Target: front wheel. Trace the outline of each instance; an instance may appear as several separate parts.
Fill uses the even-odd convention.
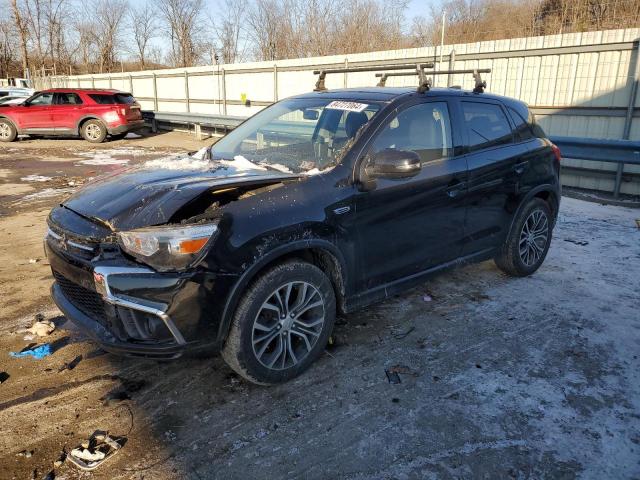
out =
[[[280,383],[296,377],[310,366],[321,354],[327,343],[335,322],[336,302],[332,284],[326,275],[317,267],[303,261],[294,260],[278,265],[262,275],[246,290],[235,313],[227,340],[221,354],[231,368],[251,382],[266,385]]]
[[[496,265],[506,273],[512,276],[528,276],[535,272],[541,265],[546,257],[552,237],[552,215],[548,204],[540,198],[532,198],[524,207],[516,218],[512,229],[499,254],[495,259]]]
[[[17,133],[16,129],[12,123],[8,120],[0,119],[0,142],[10,142],[14,141],[17,137]]]
[[[89,142],[94,143],[102,143],[105,139],[107,135],[107,130],[105,126],[100,121],[96,120],[90,120],[83,124],[81,130],[81,134],[84,139]]]

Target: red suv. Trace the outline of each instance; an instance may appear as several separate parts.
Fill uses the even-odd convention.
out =
[[[109,134],[114,139],[121,139],[130,131],[144,127],[140,106],[131,94],[116,90],[98,89],[51,89],[37,93],[20,105],[0,106],[0,142],[12,142],[19,134],[67,136],[81,136],[86,140],[93,143],[102,143]]]

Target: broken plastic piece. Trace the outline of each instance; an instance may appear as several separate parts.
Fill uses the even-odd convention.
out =
[[[9,352],[9,355],[14,358],[21,358],[31,356],[37,359],[41,359],[51,354],[51,348],[50,344],[44,344],[39,346],[28,349],[18,352]]]
[[[48,320],[37,320],[32,327],[27,330],[31,334],[39,336],[46,336],[52,333],[55,329],[55,325],[52,321]]]
[[[72,450],[67,457],[69,461],[79,468],[87,471],[95,469],[118,452],[122,448],[122,444],[117,440],[111,437],[105,431],[96,431],[91,436],[88,443],[84,442],[81,446]]]

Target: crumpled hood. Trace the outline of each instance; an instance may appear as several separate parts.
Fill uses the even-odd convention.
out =
[[[234,185],[252,183],[270,183],[286,178],[291,179],[294,175],[262,169],[258,166],[254,169],[243,165],[241,169],[233,167],[230,162],[221,163],[186,157],[182,159],[175,158],[162,161],[151,161],[125,171],[100,178],[88,184],[61,204],[77,213],[105,224],[115,231],[165,224],[169,221],[175,212],[187,203],[205,192]]]

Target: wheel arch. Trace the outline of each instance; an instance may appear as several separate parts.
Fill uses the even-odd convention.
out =
[[[559,193],[553,185],[549,184],[543,184],[545,185],[540,185],[532,189],[525,195],[521,198],[517,205],[512,216],[506,238],[508,238],[512,230],[518,216],[526,204],[533,198],[540,198],[548,204],[552,214],[553,225],[555,225],[559,210],[559,201],[560,203]]]
[[[19,129],[15,121],[9,117],[5,115],[0,115],[0,120],[5,120],[9,122],[16,130],[19,134]]]
[[[318,267],[329,277],[335,292],[338,311],[344,311],[346,292],[346,264],[342,254],[335,245],[328,241],[318,239],[316,240],[305,240],[281,246],[271,251],[262,257],[242,274],[227,297],[222,313],[218,333],[218,341],[222,344],[227,337],[233,315],[245,290],[261,273],[274,266],[290,259],[298,259],[306,261]]]
[[[87,121],[92,120],[96,120],[102,123],[105,127],[106,129],[106,125],[104,122],[99,116],[93,115],[87,115],[82,117],[82,118],[78,120],[76,128],[77,134],[80,135],[82,127]]]

